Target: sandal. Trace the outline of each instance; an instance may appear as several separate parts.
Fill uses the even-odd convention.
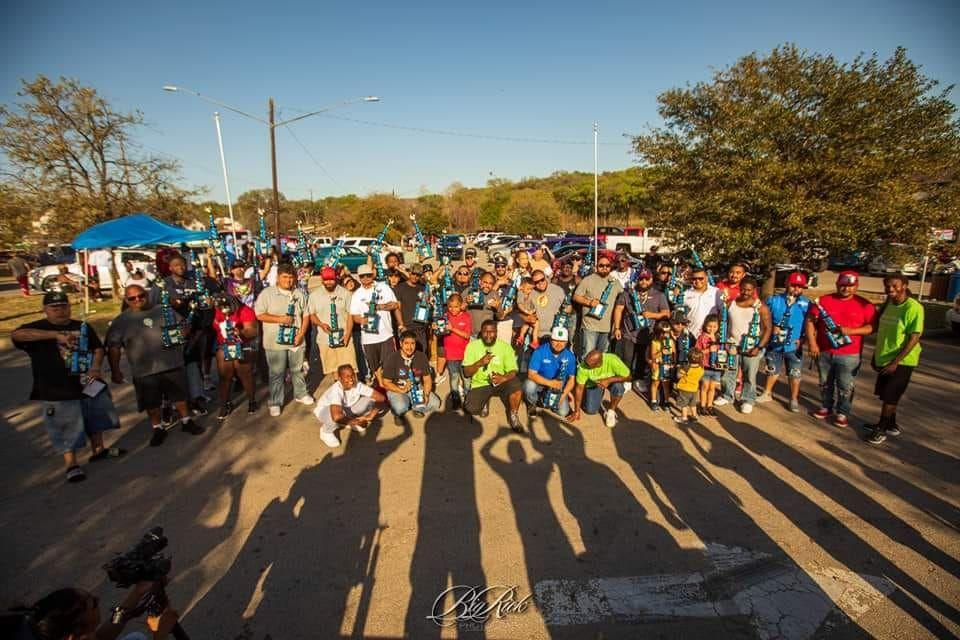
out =
[[[76,483],[84,481],[86,479],[86,475],[84,471],[78,466],[73,466],[68,468],[66,472],[66,480],[71,483]]]
[[[109,458],[120,458],[128,452],[126,450],[118,447],[111,447],[109,448],[105,448],[96,454],[90,455],[90,462],[100,461]]]

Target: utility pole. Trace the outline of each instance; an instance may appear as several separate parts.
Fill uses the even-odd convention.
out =
[[[274,102],[273,98],[270,98],[268,103],[269,107],[269,112],[268,123],[270,135],[273,201],[275,220],[275,234],[277,239],[278,251],[280,250],[280,209],[278,183],[276,152],[275,135]]]

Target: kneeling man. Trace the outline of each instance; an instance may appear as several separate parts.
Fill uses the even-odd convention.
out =
[[[352,366],[347,363],[337,368],[337,379],[317,401],[314,414],[321,423],[321,440],[330,447],[338,447],[340,442],[336,435],[337,428],[347,427],[363,435],[366,431],[366,427],[376,418],[385,399],[384,395],[363,383],[357,381],[356,374]]]
[[[421,351],[417,350],[418,336],[414,331],[406,330],[400,336],[400,351],[389,352],[384,359],[382,367],[383,386],[387,391],[387,397],[397,425],[402,427],[405,414],[412,409],[416,417],[423,417],[425,413],[436,411],[442,404],[434,389],[434,382],[427,356]]]
[[[616,410],[625,392],[624,384],[631,381],[630,370],[622,360],[614,354],[593,350],[587,354],[576,375],[575,398],[576,408],[570,420],[578,420],[581,416],[581,412],[588,414],[596,414],[600,412],[604,390],[609,390],[610,401],[604,416],[606,426],[612,428],[616,426]]]
[[[566,326],[557,326],[551,331],[550,341],[540,345],[532,354],[528,367],[528,376],[523,386],[524,396],[529,412],[533,415],[537,415],[541,406],[563,417],[570,413],[577,365],[576,357],[569,348],[569,334]]]

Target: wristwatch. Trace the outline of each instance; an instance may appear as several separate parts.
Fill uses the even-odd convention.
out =
[[[115,625],[123,624],[126,620],[126,616],[128,612],[126,608],[120,605],[114,605],[111,609],[111,623]]]

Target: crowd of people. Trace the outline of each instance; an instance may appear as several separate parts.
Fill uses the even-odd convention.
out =
[[[108,362],[112,384],[126,383],[121,360],[125,356],[139,407],[151,424],[150,445],[160,446],[174,426],[195,437],[206,431],[196,420],[208,413],[206,392],[216,390],[219,421],[232,415],[238,386],[244,392],[248,414],[257,414],[256,380],[267,382],[267,411],[273,418],[282,414],[289,382],[294,402],[313,407],[323,443],[336,448],[341,427],[363,432],[370,422],[389,411],[397,423],[438,411],[460,412],[469,419],[487,418],[493,395],[503,403],[509,428],[524,432],[521,408],[529,419],[545,410],[572,422],[597,413],[610,429],[618,423],[621,399],[631,390],[645,401],[652,415],[669,412],[677,423],[709,419],[725,404],[749,414],[756,404],[771,402],[779,375],[787,375],[787,411],[800,412],[799,394],[805,353],[819,374],[820,406],[810,415],[839,427],[848,427],[865,335],[876,334],[877,344],[871,364],[878,372],[875,391],[882,404],[880,422],[868,426],[868,442],[876,444],[900,433],[895,410],[919,358],[924,308],[910,296],[905,277],[886,277],[887,300],[880,308],[857,294],[859,276],[851,270],[838,274],[835,293],[810,300],[804,272],[790,273],[784,290],[762,299],[744,264],[735,263],[718,283],[696,260],[648,263],[611,252],[556,261],[546,248],[516,252],[510,259],[497,253],[484,268],[471,247],[460,264],[420,259],[406,266],[399,254],[373,256],[353,274],[341,264],[326,265],[297,254],[261,259],[254,268],[243,250],[225,262],[211,250],[204,261],[185,252],[163,250],[156,280],[126,284],[122,309],[102,340],[90,325],[72,318],[67,294],[57,291],[43,296],[45,318],[14,330],[13,344],[29,353],[33,368],[32,398],[43,403],[45,424],[54,448],[64,456],[67,481],[78,482],[86,477],[76,453],[90,442],[92,462],[122,456],[125,450],[103,445],[103,431],[119,427],[103,365]],[[314,352],[331,383],[315,400],[306,383]],[[317,274],[321,284],[311,290],[309,279]],[[760,371],[767,376],[761,389],[757,384]]]

